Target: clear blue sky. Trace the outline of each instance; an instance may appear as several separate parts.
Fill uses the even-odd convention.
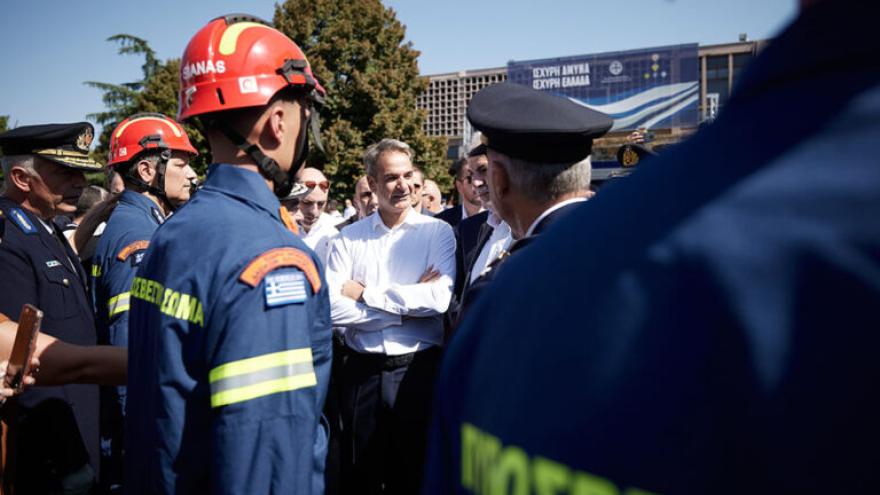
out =
[[[419,64],[423,75],[505,65],[509,61],[592,53],[692,42],[710,44],[736,41],[739,33],[748,33],[750,40],[771,37],[797,14],[796,0],[545,0],[537,3],[514,0],[385,0],[407,27],[407,37],[421,53]],[[102,110],[101,93],[82,84],[85,80],[119,83],[136,80],[140,73],[140,58],[116,55],[117,46],[105,41],[111,34],[128,33],[147,39],[162,60],[180,56],[190,36],[214,16],[241,11],[272,20],[275,1],[192,0],[188,1],[155,0],[132,2],[121,0],[8,0],[0,4],[0,115],[10,115],[12,125],[83,120],[86,114]]]

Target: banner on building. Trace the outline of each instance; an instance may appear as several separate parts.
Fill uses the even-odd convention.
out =
[[[697,43],[644,49],[538,60],[508,62],[508,81],[570,98],[574,101],[612,116],[615,120],[612,130],[625,130],[643,128],[695,127],[698,123],[699,85],[699,64]]]

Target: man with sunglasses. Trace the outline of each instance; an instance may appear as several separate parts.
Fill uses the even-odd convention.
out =
[[[305,168],[297,175],[297,182],[307,188],[309,193],[299,200],[299,210],[302,216],[299,222],[301,239],[314,250],[324,265],[326,264],[330,241],[339,232],[335,227],[336,219],[325,212],[329,191],[329,181],[320,170],[313,168]]]

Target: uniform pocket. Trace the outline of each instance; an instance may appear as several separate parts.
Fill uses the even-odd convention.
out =
[[[43,269],[43,274],[48,282],[43,290],[41,290],[40,299],[49,303],[46,307],[38,308],[44,311],[48,319],[64,319],[75,316],[81,311],[75,291],[79,282],[75,275],[61,267],[57,266]]]

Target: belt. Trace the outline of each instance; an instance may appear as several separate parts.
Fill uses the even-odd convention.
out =
[[[386,371],[408,366],[418,354],[428,352],[436,352],[440,349],[434,346],[422,350],[400,355],[389,356],[384,354],[374,353],[361,353],[353,350],[347,347],[343,347],[347,360],[356,360],[365,365],[373,367],[379,367]]]

